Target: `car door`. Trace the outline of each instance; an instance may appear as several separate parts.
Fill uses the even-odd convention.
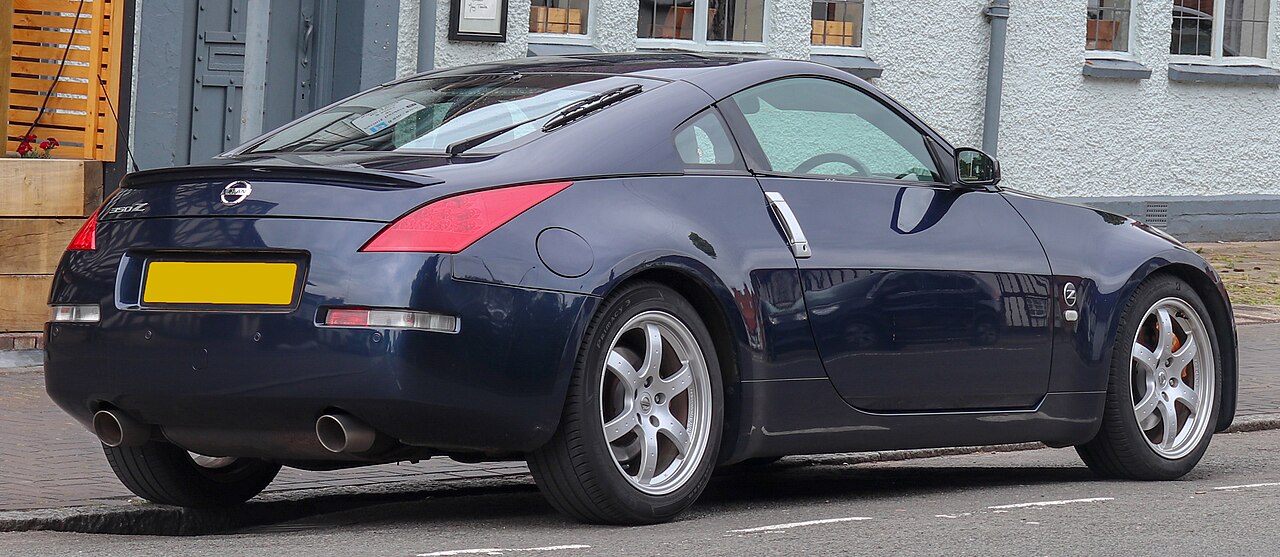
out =
[[[873,412],[921,412],[1035,407],[1047,391],[1050,370],[1049,265],[1043,249],[1025,221],[995,189],[954,188],[948,183],[955,160],[940,143],[897,108],[849,83],[818,77],[794,77],[762,84],[737,93],[719,104],[778,218],[784,239],[791,243],[800,270],[809,320],[826,372],[841,395],[854,407]]]

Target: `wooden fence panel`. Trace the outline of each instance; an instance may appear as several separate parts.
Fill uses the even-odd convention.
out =
[[[125,0],[11,0],[14,6],[7,135],[7,149],[14,152],[21,137],[39,120],[32,133],[41,139],[56,137],[61,145],[53,154],[60,158],[78,158],[112,162],[116,160],[117,124],[112,108],[119,106],[121,52]]]

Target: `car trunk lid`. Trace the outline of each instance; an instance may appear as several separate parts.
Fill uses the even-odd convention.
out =
[[[331,166],[242,163],[238,164],[204,165],[145,171],[129,175],[122,183],[120,189],[101,210],[99,217],[103,222],[148,218],[184,217],[320,218],[387,222],[426,199],[421,188],[441,184],[444,180],[414,172],[377,169],[356,165]]]

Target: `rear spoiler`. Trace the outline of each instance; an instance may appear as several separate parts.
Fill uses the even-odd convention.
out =
[[[127,175],[121,182],[121,188],[140,189],[173,185],[179,183],[241,180],[304,181],[379,189],[386,188],[415,188],[443,183],[443,180],[430,176],[407,173],[378,171],[349,167],[298,166],[265,164],[235,164],[231,165],[195,165],[142,171]]]

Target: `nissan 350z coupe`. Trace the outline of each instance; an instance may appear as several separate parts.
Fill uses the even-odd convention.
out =
[[[805,62],[666,53],[536,58],[438,71],[387,84],[314,113],[203,165],[132,173],[74,238],[56,273],[47,332],[47,388],[54,401],[97,434],[113,469],[130,491],[157,503],[195,507],[234,506],[260,493],[284,465],[312,471],[445,456],[465,461],[526,460],[538,485],[556,508],[581,521],[616,524],[652,523],[672,518],[694,502],[718,466],[805,454],[1040,441],[1055,447],[1074,446],[1088,467],[1105,477],[1166,481],[1189,473],[1236,411],[1237,345],[1230,304],[1218,274],[1203,259],[1160,231],[1124,217],[1001,188],[999,164],[980,150],[958,148],[869,84],[836,69]]]

